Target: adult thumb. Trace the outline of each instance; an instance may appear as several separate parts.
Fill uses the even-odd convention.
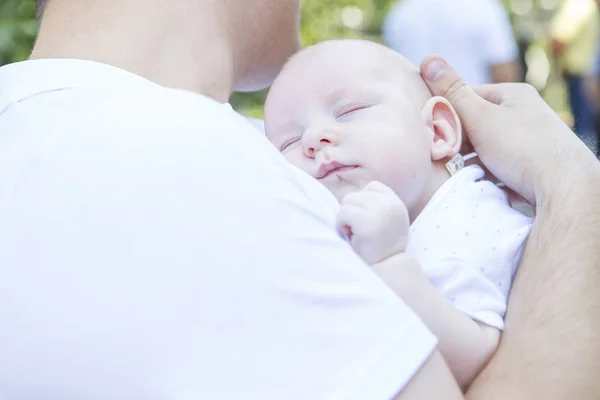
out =
[[[480,112],[486,108],[490,104],[475,93],[475,92],[448,63],[444,58],[437,56],[429,56],[421,63],[420,70],[422,76],[427,85],[434,96],[440,96],[446,98],[454,108],[464,123],[468,124],[476,122],[474,119],[481,118]]]

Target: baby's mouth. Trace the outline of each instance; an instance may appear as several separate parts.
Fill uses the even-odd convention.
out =
[[[353,165],[347,165],[336,161],[332,161],[334,162],[323,163],[319,168],[315,176],[316,179],[323,179],[335,173],[338,177],[345,172],[352,170],[359,166]]]

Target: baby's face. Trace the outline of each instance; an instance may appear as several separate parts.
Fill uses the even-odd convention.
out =
[[[378,45],[361,42],[330,42],[302,52],[289,63],[271,89],[265,109],[265,123],[268,137],[290,162],[319,180],[340,200],[348,193],[358,191],[374,180],[385,183],[400,196],[410,209],[417,206],[431,182],[432,167],[431,154],[432,132],[421,118],[421,108],[431,97],[420,77],[416,68],[401,58],[395,59]]]

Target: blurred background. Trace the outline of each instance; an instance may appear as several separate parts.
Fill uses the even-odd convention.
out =
[[[448,44],[441,52],[455,43],[479,40],[484,49],[479,52],[489,54],[489,58],[497,57],[499,69],[488,80],[520,80],[532,84],[560,116],[575,129],[591,147],[598,130],[597,105],[600,91],[597,76],[599,23],[598,6],[599,0],[344,0],[302,0],[302,38],[304,46],[334,38],[365,38],[384,43],[403,53],[412,53],[415,57],[421,50],[428,52],[426,41],[411,40],[415,37],[424,38],[429,34],[425,29],[447,29],[451,33],[435,34],[446,39]],[[0,0],[0,65],[27,59],[38,29],[35,17],[35,0]],[[234,94],[231,103],[238,111],[252,117],[261,118],[265,92]],[[510,62],[501,55],[509,53],[507,39],[517,49],[514,61],[518,69],[504,69]],[[462,63],[474,65],[479,61],[463,51],[460,55],[441,54],[450,58],[462,57]],[[471,12],[472,7],[495,2],[499,10]],[[442,9],[431,5],[436,2],[445,3],[447,7],[453,6],[457,12],[444,14]],[[486,32],[476,33],[473,20],[480,22],[490,17],[490,22],[479,23],[477,29],[484,28]],[[502,18],[512,35],[507,38],[502,33]],[[443,18],[444,26],[435,22],[436,18]],[[482,41],[486,35],[490,37],[490,44]],[[435,10],[440,14],[435,18]]]

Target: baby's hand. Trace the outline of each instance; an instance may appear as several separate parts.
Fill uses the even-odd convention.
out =
[[[379,182],[370,182],[362,191],[348,194],[341,202],[341,207],[337,222],[338,228],[348,237],[355,252],[362,257],[364,261],[370,265],[375,264],[395,254],[404,252],[407,242],[409,226],[409,217],[407,208],[400,198],[387,186]]]

